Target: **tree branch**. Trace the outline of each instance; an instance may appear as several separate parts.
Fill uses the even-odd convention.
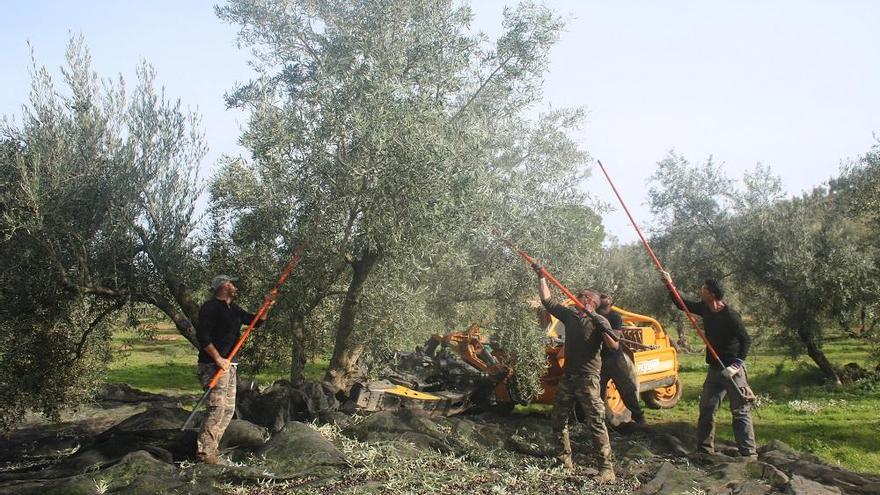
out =
[[[468,108],[500,71],[502,69],[506,66],[509,61],[513,59],[512,55],[507,58],[497,67],[493,71],[481,84],[474,93],[462,107],[461,106],[452,117],[451,120],[456,120],[463,111]]]
[[[110,307],[105,309],[100,313],[96,317],[90,324],[78,342],[76,350],[68,363],[72,364],[82,358],[83,352],[88,338],[91,334],[106,317],[122,308],[125,305],[126,301],[122,300],[118,300]]]

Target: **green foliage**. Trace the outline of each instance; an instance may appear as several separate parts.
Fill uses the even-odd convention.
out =
[[[586,156],[567,135],[583,117],[579,110],[554,110],[530,119],[524,116],[541,98],[541,76],[548,65],[548,52],[563,28],[560,19],[548,9],[529,3],[504,11],[504,32],[494,43],[470,33],[471,10],[442,0],[411,0],[399,2],[260,2],[237,0],[218,8],[220,18],[241,25],[239,40],[253,49],[258,78],[237,88],[228,96],[228,104],[251,111],[251,121],[241,140],[252,152],[252,161],[228,161],[212,183],[212,209],[218,224],[228,229],[236,247],[223,246],[223,254],[289,252],[294,241],[309,231],[312,244],[300,271],[278,309],[289,319],[306,318],[308,336],[321,335],[335,339],[334,366],[364,350],[378,354],[424,341],[429,334],[462,328],[475,320],[503,319],[496,304],[524,300],[535,291],[533,275],[487,235],[489,226],[499,226],[552,262],[577,285],[584,283],[590,263],[582,263],[583,255],[597,251],[603,235],[598,217],[585,206],[585,196],[576,189]]]
[[[830,322],[850,326],[856,314],[854,309],[876,301],[876,276],[878,253],[851,217],[845,216],[846,210],[821,187],[799,198],[785,199],[781,197],[779,180],[762,167],[745,176],[740,187],[735,186],[710,159],[705,165],[695,166],[674,155],[659,164],[650,193],[652,208],[659,216],[661,230],[655,245],[659,254],[680,283],[692,283],[705,277],[728,278],[731,299],[764,326],[783,328],[793,353],[806,351],[830,380],[840,382],[837,373],[822,351],[824,330]]]
[[[4,118],[0,131],[0,322],[0,426],[7,427],[26,410],[34,409],[55,417],[60,407],[85,400],[98,382],[106,364],[110,329],[106,320],[136,302],[146,302],[178,315],[182,310],[172,302],[184,292],[180,284],[193,257],[189,239],[196,191],[195,166],[205,151],[193,116],[182,112],[179,103],[170,103],[154,87],[154,72],[146,63],[138,68],[138,83],[129,96],[122,81],[100,81],[90,67],[91,59],[81,39],[73,39],[67,50],[67,66],[61,70],[66,91],[57,88],[47,69],[33,66],[30,104],[24,108],[20,125]]]
[[[872,148],[855,163],[849,164],[839,180],[833,183],[833,188],[844,204],[854,216],[863,218],[871,222],[875,225],[880,221],[880,138]]]

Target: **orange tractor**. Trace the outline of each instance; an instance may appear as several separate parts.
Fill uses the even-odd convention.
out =
[[[510,412],[516,404],[540,403],[552,405],[565,362],[564,325],[545,313],[540,318],[546,339],[547,370],[541,381],[543,391],[539,396],[531,398],[519,397],[516,391],[516,375],[503,348],[482,334],[478,325],[472,325],[465,331],[433,336],[424,346],[413,353],[398,353],[386,379],[362,384],[353,389],[352,397],[359,409],[366,411],[402,408],[419,409],[442,415],[457,414],[475,406],[500,412]],[[671,408],[679,401],[682,389],[678,374],[678,356],[667,334],[655,319],[613,307],[622,316],[624,323],[622,343],[635,364],[642,399],[650,408]],[[607,420],[614,425],[630,420],[630,413],[623,404],[613,380],[609,380],[605,402]]]

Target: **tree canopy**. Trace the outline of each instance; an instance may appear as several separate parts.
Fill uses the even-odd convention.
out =
[[[196,116],[184,111],[179,102],[170,102],[154,87],[155,73],[146,63],[138,68],[138,82],[129,95],[122,79],[101,81],[91,69],[91,60],[81,38],[74,38],[67,49],[67,65],[62,71],[65,92],[54,83],[47,69],[34,66],[31,96],[20,124],[5,119],[0,130],[0,211],[0,264],[0,312],[3,316],[0,343],[0,395],[2,399],[0,422],[6,426],[28,408],[55,415],[59,406],[90,397],[109,358],[109,336],[121,310],[137,310],[137,304],[151,304],[168,314],[184,335],[194,341],[193,322],[196,309],[185,283],[197,261],[193,246],[194,204],[198,190],[196,167],[205,152]]]

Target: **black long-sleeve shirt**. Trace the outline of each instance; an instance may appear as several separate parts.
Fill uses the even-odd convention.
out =
[[[603,315],[608,321],[613,332],[618,338],[622,337],[621,329],[623,325],[622,317],[615,311],[611,310],[607,315]],[[619,348],[614,349],[605,344],[603,340],[601,355],[603,360],[618,356],[619,354],[623,352],[623,344],[619,342]]]
[[[548,312],[565,325],[565,354],[564,373],[568,376],[591,374],[599,374],[601,370],[600,348],[602,344],[602,328],[611,331],[611,327],[606,318],[595,313],[585,315],[573,309],[551,301],[542,301]]]
[[[214,361],[204,349],[212,343],[220,355],[226,359],[240,336],[241,326],[249,324],[254,319],[254,315],[245,311],[234,303],[228,305],[225,301],[215,298],[204,302],[200,309],[196,329],[196,335],[200,348],[198,359],[198,363],[213,363]],[[233,358],[233,362],[238,362],[238,354]],[[260,320],[257,325],[263,324]]]
[[[706,337],[719,356],[724,366],[729,366],[736,359],[746,360],[751,343],[751,338],[748,334],[742,322],[741,315],[726,304],[721,310],[716,312],[711,311],[706,303],[702,301],[697,302],[682,299],[690,312],[702,317]],[[710,353],[707,347],[706,356],[706,363],[717,367],[717,363]],[[673,301],[679,309],[684,310],[673,297]]]

